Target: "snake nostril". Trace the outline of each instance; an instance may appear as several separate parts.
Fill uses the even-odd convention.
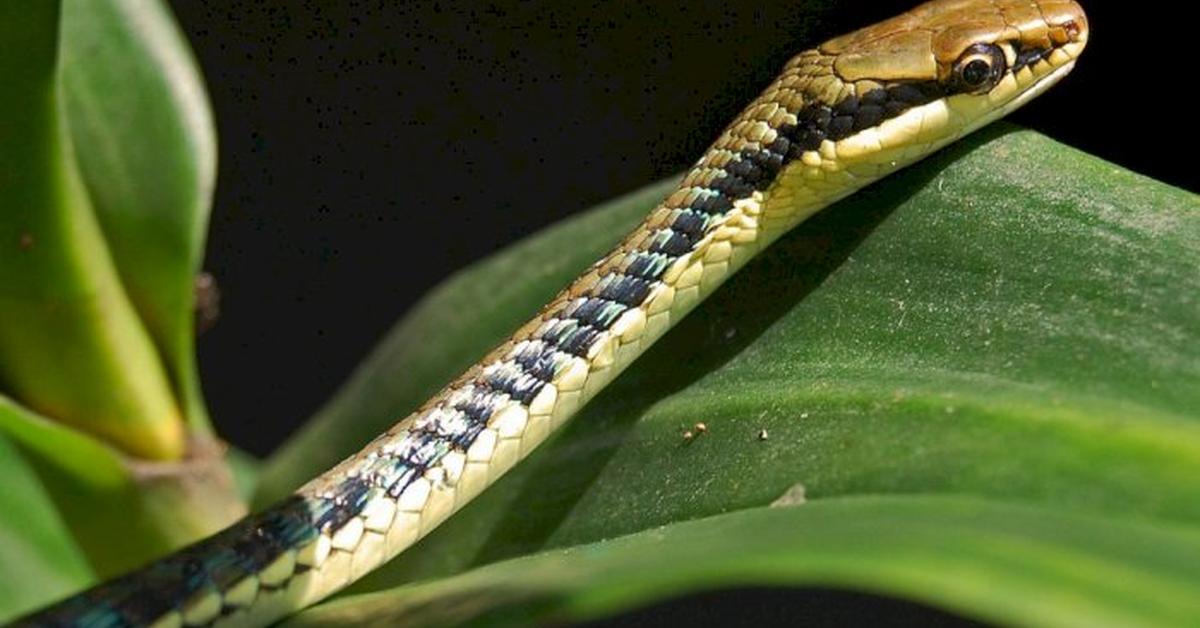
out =
[[[1063,23],[1061,27],[1072,40],[1076,39],[1079,35],[1081,31],[1079,24],[1075,20],[1070,20]]]

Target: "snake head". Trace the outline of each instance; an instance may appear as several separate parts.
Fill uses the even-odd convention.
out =
[[[1072,69],[1088,40],[1088,21],[1079,5],[1071,0],[934,0],[888,20],[831,40],[792,59],[776,83],[746,112],[748,117],[768,117],[781,105],[795,116],[779,129],[788,142],[790,158],[804,164],[787,170],[782,180],[793,192],[788,204],[806,209],[789,213],[792,220],[916,160],[1006,114],[1046,90]],[[823,187],[811,181],[833,181]]]
[[[1026,100],[1020,97],[1036,85],[1038,93],[1069,71],[1086,45],[1089,32],[1087,18],[1079,4],[1070,0],[934,0],[894,18],[824,43],[818,51],[834,58],[832,69],[844,83],[892,84],[909,82],[938,87],[943,97],[964,94],[987,97],[987,108],[1003,107],[1009,100]]]
[[[960,91],[980,92],[999,83],[1006,74],[1017,74],[1026,69],[1035,75],[1044,75],[1073,61],[1087,44],[1088,24],[1082,8],[1072,0],[998,0],[982,3],[977,0],[934,0],[888,20],[829,41],[820,47],[820,51],[835,58],[833,68],[842,80],[852,83],[860,80],[889,81],[936,81]]]

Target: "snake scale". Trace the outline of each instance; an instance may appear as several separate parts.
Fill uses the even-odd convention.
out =
[[[679,185],[609,254],[589,268],[512,336],[407,418],[282,502],[190,547],[19,620],[18,624],[86,627],[264,625],[327,597],[412,545],[516,464],[718,286],[775,239],[822,208],[1020,106],[1068,73],[1086,44],[1089,29],[1081,8],[1070,0],[935,0],[894,18],[838,38],[795,56],[759,97],[749,104],[686,174]]]

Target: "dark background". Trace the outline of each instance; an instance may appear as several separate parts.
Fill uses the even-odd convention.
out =
[[[257,454],[267,454],[325,401],[391,325],[424,293],[451,272],[557,220],[686,167],[795,52],[913,5],[912,1],[655,3],[647,5],[583,3],[201,2],[174,0],[172,5],[199,59],[213,102],[220,136],[220,167],[205,266],[216,276],[223,296],[221,321],[200,341],[200,362],[207,399],[220,432],[234,444]],[[1142,2],[1085,1],[1092,23],[1092,43],[1076,71],[1061,85],[1014,116],[1014,120],[1139,172],[1196,190],[1192,159],[1174,159],[1170,148],[1197,140],[1184,94],[1196,64],[1188,23]]]

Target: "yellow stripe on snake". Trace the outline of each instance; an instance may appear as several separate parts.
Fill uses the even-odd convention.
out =
[[[771,84],[734,120],[665,200],[608,255],[593,265],[512,336],[410,416],[281,503],[177,553],[20,620],[23,624],[83,627],[264,625],[329,596],[409,547],[518,463],[703,299],[772,241],[822,208],[1015,109],[1066,75],[1087,43],[1088,26],[1080,6],[1067,0],[935,0],[887,21],[832,40],[793,58]]]

